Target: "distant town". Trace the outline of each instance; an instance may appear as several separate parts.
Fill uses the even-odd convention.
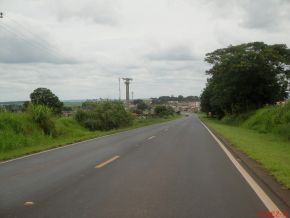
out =
[[[147,108],[152,108],[156,105],[160,105],[169,106],[173,108],[175,112],[200,112],[200,102],[198,96],[190,96],[184,97],[181,95],[176,96],[178,97],[172,96],[162,96],[157,98],[141,99],[134,99],[129,101],[129,106],[130,110],[136,111],[138,106],[144,102]],[[64,100],[63,115],[70,116],[74,110],[80,107],[85,102],[90,102],[105,101],[109,99],[103,99],[90,99],[68,100]],[[9,111],[14,112],[18,112],[22,111],[26,101],[9,101],[7,102],[0,102],[0,107],[4,108]],[[125,104],[127,100],[121,100]]]

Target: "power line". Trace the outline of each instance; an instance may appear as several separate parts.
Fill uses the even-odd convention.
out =
[[[35,48],[39,51],[39,49],[45,52],[56,59],[56,61],[62,59],[64,59],[65,55],[60,53],[61,52],[52,47],[50,47],[43,41],[39,41],[37,36],[31,32],[25,27],[21,24],[20,24],[16,21],[10,18],[7,19],[11,21],[14,23],[23,30],[26,30],[23,32],[29,33],[30,37],[26,34],[26,35],[18,31],[15,31],[11,25],[8,25],[3,22],[0,22],[0,26],[2,26],[2,29],[14,35],[18,40],[20,39],[25,42],[31,46]],[[0,18],[3,18],[3,14],[4,13],[0,12]],[[29,40],[30,39],[27,39],[32,37],[33,39],[33,41]]]
[[[27,40],[27,38],[21,34],[17,32],[16,32],[12,29],[2,23],[0,25],[2,28],[2,30],[6,30],[6,32],[8,32],[14,35],[18,40],[22,40],[22,41],[27,43],[28,44],[32,47],[36,49],[38,50],[36,51],[42,50],[42,54],[44,52],[49,55],[57,59],[57,61],[60,57],[57,56],[49,51],[50,50],[44,49],[44,48],[29,40]]]
[[[27,34],[27,37],[29,34],[32,38],[33,36],[34,42],[35,42],[46,49],[50,50],[56,53],[61,56],[65,56],[63,52],[63,51],[59,50],[61,49],[57,49],[54,47],[49,47],[45,41],[43,40],[38,40],[40,39],[39,36],[38,36],[27,28],[27,27],[15,20],[11,18],[5,18],[7,19],[15,24],[19,28],[23,30],[23,32]]]

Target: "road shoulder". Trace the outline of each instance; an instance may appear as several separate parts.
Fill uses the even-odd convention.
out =
[[[258,162],[254,160],[249,157],[244,153],[239,150],[231,143],[219,133],[202,121],[200,120],[223,144],[242,166],[254,179],[269,196],[271,198],[278,204],[282,211],[290,211],[290,190],[288,190],[276,180],[274,176],[269,175]]]

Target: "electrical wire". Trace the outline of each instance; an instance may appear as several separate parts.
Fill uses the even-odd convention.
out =
[[[42,55],[44,51],[47,55],[48,55],[56,59],[55,61],[51,60],[53,62],[58,62],[62,60],[60,59],[64,59],[65,55],[62,54],[54,48],[53,49],[42,42],[38,40],[38,42],[36,36],[25,28],[26,30],[25,32],[30,34],[30,37],[26,34],[26,35],[22,33],[19,31],[14,30],[14,28],[8,25],[1,21],[3,18],[0,21],[0,27],[2,27],[1,29],[14,35],[17,39],[27,43],[28,44],[32,47],[36,49],[38,50],[36,51],[42,50]],[[17,21],[13,21],[13,23],[17,24],[17,22],[19,27],[20,25]],[[34,40],[33,41],[28,39],[31,38],[31,37],[31,35]],[[24,28],[21,24],[22,28],[20,29],[24,30]]]
[[[62,51],[51,46],[51,47],[47,45],[47,42],[43,40],[40,40],[41,38],[26,27],[26,26],[11,18],[6,18],[8,21],[13,22],[17,27],[18,25],[18,29],[22,29],[22,33],[25,33],[31,37],[32,37],[34,42],[40,46],[45,48],[46,49],[50,50],[56,53],[60,56],[65,56],[63,52],[64,51]]]

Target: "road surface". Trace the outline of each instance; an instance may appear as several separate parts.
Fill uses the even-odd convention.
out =
[[[129,131],[110,136],[72,145],[5,163],[0,164],[0,217],[48,218],[140,218],[194,218],[246,218],[257,217],[257,213],[267,209],[214,139],[195,116],[190,116],[182,119]]]

